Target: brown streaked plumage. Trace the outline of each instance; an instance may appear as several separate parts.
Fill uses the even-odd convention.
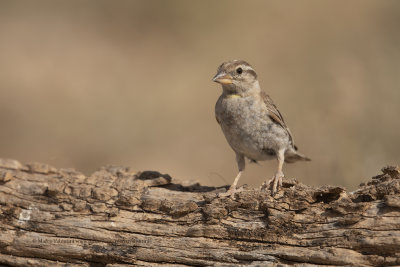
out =
[[[277,108],[270,97],[264,92],[260,88],[256,73],[250,64],[242,60],[233,60],[221,64],[213,80],[221,84],[223,91],[216,104],[215,110],[217,119],[228,142],[236,154],[236,158],[239,170],[239,172],[229,190],[220,196],[229,196],[233,197],[236,191],[236,185],[245,167],[245,157],[252,161],[265,160],[276,158],[278,159],[278,169],[276,173],[266,186],[270,188],[273,195],[282,184],[283,172],[282,173],[283,162],[291,163],[301,160],[309,161],[310,159],[297,152],[292,135],[284,120],[282,115]]]

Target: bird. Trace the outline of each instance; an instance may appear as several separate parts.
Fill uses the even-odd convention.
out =
[[[270,191],[273,197],[282,185],[282,181],[284,177],[283,170],[283,163],[293,163],[297,161],[310,161],[311,159],[300,153],[295,145],[292,134],[284,120],[282,115],[268,94],[261,90],[256,72],[250,64],[243,60],[231,60],[221,64],[212,80],[222,85],[222,93],[218,99],[215,106],[215,115],[217,120],[228,143],[235,153],[238,169],[238,173],[228,191],[218,195],[221,197],[229,197],[234,198],[235,193],[241,191],[235,188],[245,168],[245,158],[253,162],[275,159],[278,161],[277,169],[274,175],[268,182],[264,182],[262,189]]]

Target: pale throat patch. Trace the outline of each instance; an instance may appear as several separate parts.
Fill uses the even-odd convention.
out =
[[[242,97],[238,94],[230,94],[226,97],[231,98],[240,98]]]

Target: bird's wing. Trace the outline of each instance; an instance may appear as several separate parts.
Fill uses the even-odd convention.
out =
[[[296,151],[297,149],[298,148],[294,145],[294,141],[291,133],[289,129],[284,121],[283,117],[270,97],[270,96],[263,91],[261,91],[261,96],[266,107],[267,108],[269,117],[276,123],[280,125],[282,128],[286,130],[292,143],[292,144]]]

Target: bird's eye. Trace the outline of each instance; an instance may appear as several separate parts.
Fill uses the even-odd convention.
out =
[[[236,69],[237,74],[242,74],[243,70],[243,69],[239,67],[239,68]]]

